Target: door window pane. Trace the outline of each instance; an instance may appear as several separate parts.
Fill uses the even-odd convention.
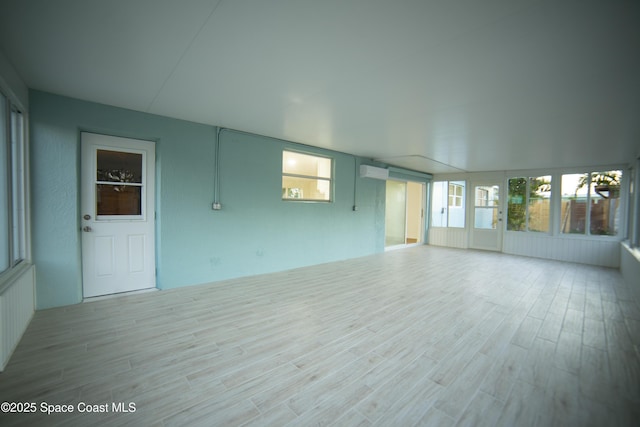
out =
[[[499,186],[475,186],[475,193],[476,196],[475,201],[475,207],[497,207],[499,204]]]
[[[476,187],[476,206],[489,206],[489,190],[483,187]]]
[[[440,181],[438,182],[434,182],[432,188],[433,193],[432,196],[431,216],[432,226],[437,227],[447,227],[447,181]]]
[[[143,155],[139,153],[97,149],[96,160],[96,216],[142,216],[143,159]]]
[[[424,215],[423,207],[424,184],[413,182],[407,182],[407,189],[406,242],[407,244],[420,243],[423,241],[423,219]]]
[[[136,186],[116,185],[108,184],[96,184],[97,216],[114,215],[142,215],[142,186]]]
[[[106,150],[97,150],[97,181],[104,182],[142,183],[142,154],[136,153],[123,152]]]
[[[497,225],[497,210],[494,208],[489,208],[475,207],[475,214],[474,227],[478,229],[496,229]]]
[[[406,203],[406,183],[397,181],[389,180],[386,184],[385,224],[385,246],[389,246],[405,244]]]
[[[475,202],[474,223],[474,227],[478,229],[496,229],[498,220],[499,190],[499,186],[475,186]]]
[[[455,227],[464,228],[465,206],[464,200],[465,192],[465,181],[451,181],[449,184],[449,198],[448,227]]]

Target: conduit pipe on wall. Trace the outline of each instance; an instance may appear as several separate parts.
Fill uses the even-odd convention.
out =
[[[220,135],[224,128],[218,127],[216,131],[216,136],[214,148],[214,195],[213,193],[214,199],[212,206],[212,210],[221,210],[222,207],[219,198],[220,167]]]
[[[357,157],[353,155],[354,163],[354,169],[353,190],[353,207],[352,209],[354,212],[358,210],[357,201],[357,193],[358,171],[358,164],[359,162]]]

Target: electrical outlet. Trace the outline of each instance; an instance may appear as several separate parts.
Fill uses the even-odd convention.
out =
[[[214,202],[212,205],[212,209],[215,210],[221,210],[222,208],[221,204],[218,202]]]
[[[353,211],[358,211],[358,206],[356,205],[353,206]]]

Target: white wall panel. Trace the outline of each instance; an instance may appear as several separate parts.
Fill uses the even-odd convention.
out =
[[[436,246],[443,246],[455,248],[462,248],[464,249],[468,248],[467,230],[460,228],[445,228],[433,227],[429,229],[429,244]]]
[[[0,371],[2,371],[8,362],[11,355],[19,342],[33,315],[34,307],[35,267],[31,266],[27,271],[22,274],[14,281],[7,286],[0,294]]]
[[[620,264],[620,253],[618,241],[605,239],[599,240],[597,238],[587,239],[560,237],[553,237],[545,235],[537,235],[533,233],[523,233],[507,232],[504,239],[503,252],[511,254],[587,264],[618,268]]]
[[[620,270],[623,277],[626,282],[631,288],[638,302],[640,302],[640,251],[638,248],[632,249],[626,244],[620,244]]]
[[[503,252],[509,254],[594,265],[616,268],[620,267],[620,250],[618,241],[605,239],[599,240],[597,238],[587,239],[560,237],[553,237],[546,235],[531,233],[523,233],[507,232],[504,237]],[[463,229],[447,228],[430,228],[429,233],[429,245],[467,249],[468,245],[467,231]]]

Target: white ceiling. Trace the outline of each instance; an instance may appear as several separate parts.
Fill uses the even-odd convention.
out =
[[[236,129],[383,160],[391,164],[431,173],[547,168],[628,163],[640,153],[640,3],[636,0],[135,0],[0,0],[0,47],[28,87],[120,107]]]

